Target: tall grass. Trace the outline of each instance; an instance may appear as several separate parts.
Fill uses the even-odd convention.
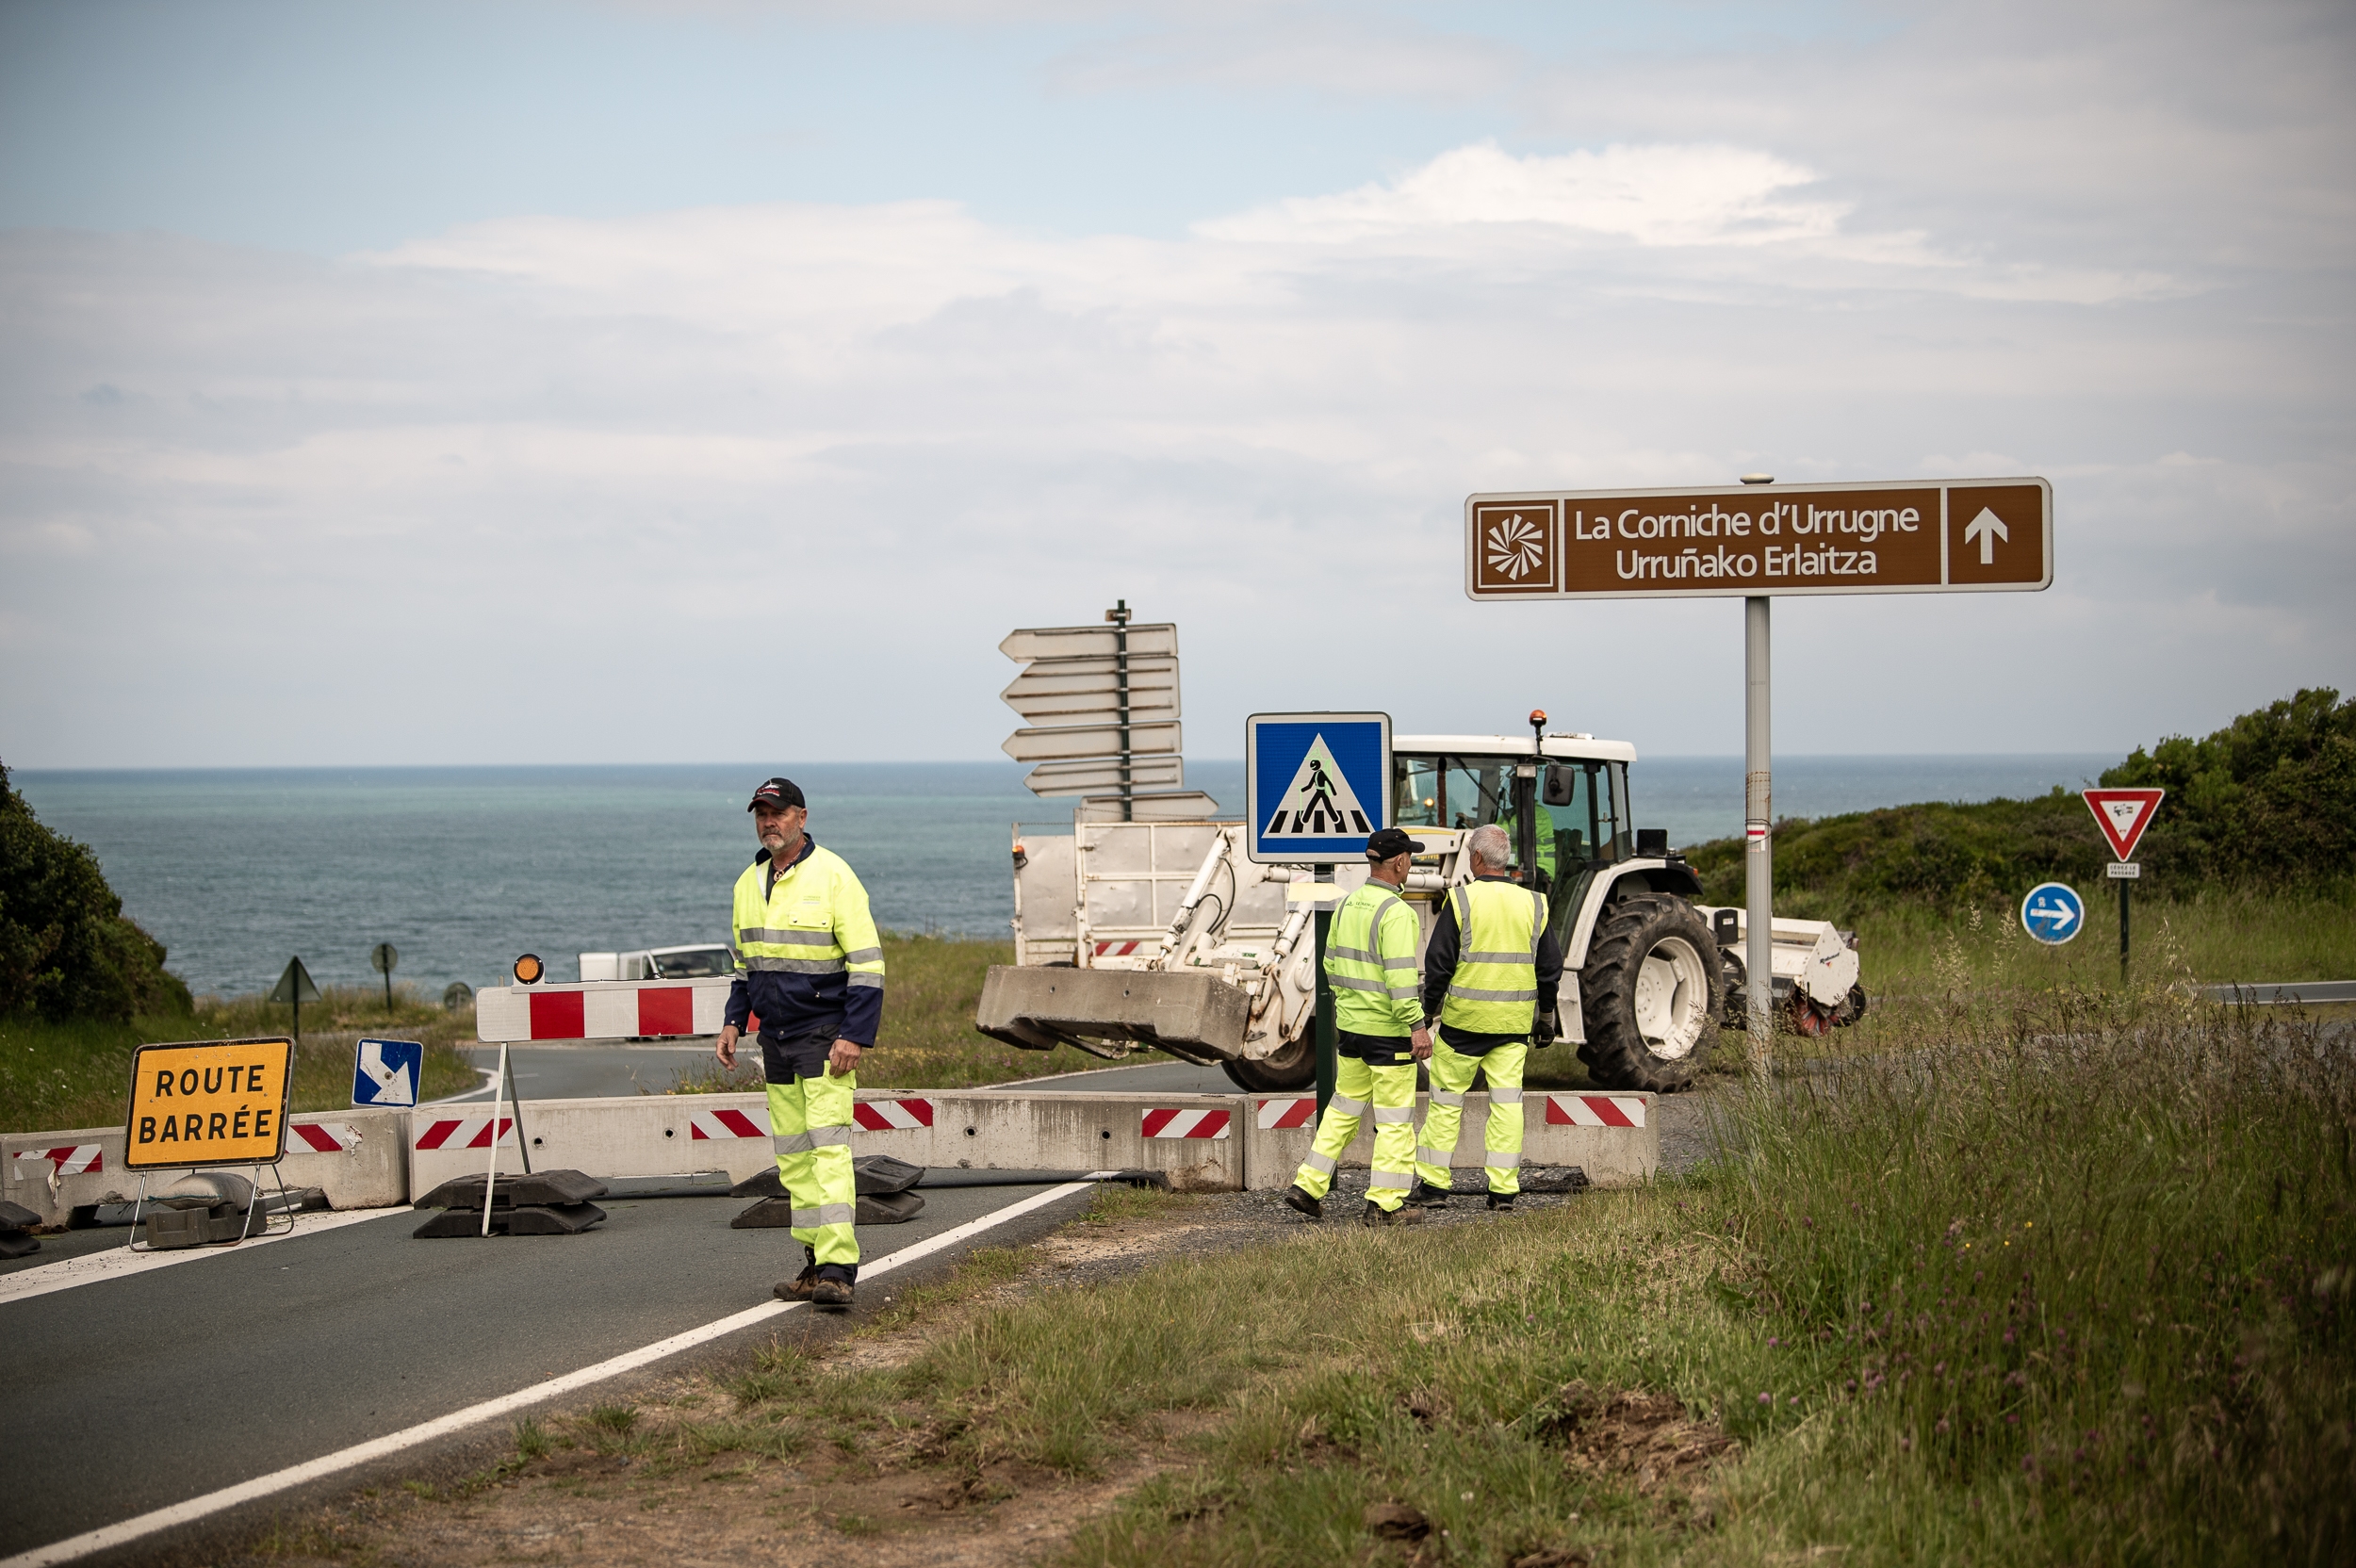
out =
[[[20,1132],[120,1125],[125,1111],[132,1056],[140,1043],[286,1035],[291,1031],[291,1009],[255,997],[199,997],[191,1013],[144,1016],[125,1024],[81,1021],[55,1024],[25,1016],[0,1019],[0,1131]],[[366,1035],[421,1039],[427,1047],[420,1100],[460,1093],[480,1081],[453,1046],[473,1037],[472,1009],[451,1012],[398,984],[388,1009],[381,987],[331,987],[303,1011],[303,1039],[296,1059],[290,1103],[297,1112],[338,1109],[351,1105],[353,1047]]]

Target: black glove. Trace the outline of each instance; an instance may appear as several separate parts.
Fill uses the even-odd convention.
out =
[[[1531,1049],[1544,1050],[1553,1044],[1557,1037],[1557,1028],[1554,1014],[1544,1014],[1534,1018],[1531,1037]]]

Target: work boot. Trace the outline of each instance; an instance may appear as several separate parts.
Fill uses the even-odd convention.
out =
[[[812,1263],[793,1280],[778,1282],[773,1293],[781,1299],[792,1301],[811,1299],[814,1288],[818,1281],[818,1266]]]
[[[1361,1225],[1373,1228],[1420,1224],[1425,1217],[1422,1207],[1404,1204],[1397,1211],[1384,1211],[1369,1198],[1358,1217]]]
[[[1444,1206],[1451,1194],[1446,1189],[1432,1186],[1419,1176],[1407,1196],[1407,1203],[1430,1206]]]
[[[1321,1220],[1323,1217],[1321,1200],[1296,1184],[1289,1186],[1282,1197],[1286,1205],[1313,1220]]]
[[[1486,1206],[1489,1211],[1497,1212],[1511,1212],[1514,1205],[1516,1194],[1501,1194],[1493,1192],[1487,1195]]]
[[[855,1286],[843,1281],[830,1278],[818,1278],[813,1281],[810,1298],[814,1305],[823,1307],[846,1308],[853,1303]]]

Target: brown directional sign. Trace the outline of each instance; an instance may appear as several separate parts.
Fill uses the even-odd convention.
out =
[[[2052,486],[2039,478],[1673,489],[1474,494],[1465,500],[1466,593],[1474,599],[1781,596],[1972,591],[2037,591],[2053,580]]]

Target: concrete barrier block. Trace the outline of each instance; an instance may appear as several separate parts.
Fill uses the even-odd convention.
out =
[[[917,1094],[862,1090],[859,1097],[853,1145],[855,1152],[890,1154],[925,1167],[1028,1170],[1145,1169],[1159,1172],[1181,1190],[1240,1190],[1246,1167],[1238,1098],[1226,1095],[1025,1092],[1015,1085],[1006,1089],[938,1091]]]
[[[739,1181],[774,1162],[764,1094],[755,1093],[526,1101],[521,1109],[522,1135],[530,1140],[530,1161],[535,1169],[572,1168],[603,1179],[655,1177],[719,1170]],[[423,1193],[454,1177],[483,1173],[490,1166],[492,1134],[488,1101],[417,1110],[412,1117],[409,1144],[411,1191]],[[499,1170],[509,1175],[522,1171],[515,1106],[510,1103],[500,1110]]]
[[[289,1119],[286,1152],[277,1172],[287,1187],[320,1186],[335,1210],[394,1206],[408,1200],[407,1110],[374,1108],[299,1114]],[[192,1168],[161,1168],[142,1172],[124,1169],[125,1133],[121,1127],[6,1135],[0,1139],[0,1196],[41,1213],[45,1224],[63,1224],[74,1208],[133,1200],[144,1173],[151,1192],[177,1181]]]
[[[1637,1184],[1652,1178],[1659,1163],[1659,1132],[1652,1114],[1652,1094],[1530,1090],[1524,1096],[1524,1166],[1579,1166],[1597,1187]],[[1246,1180],[1252,1190],[1278,1190],[1289,1184],[1313,1141],[1314,1095],[1281,1094],[1249,1096],[1250,1114],[1244,1118]],[[1451,1164],[1454,1169],[1479,1169],[1483,1164],[1483,1135],[1489,1102],[1486,1092],[1468,1095],[1461,1132]],[[1338,1163],[1346,1168],[1370,1168],[1373,1122],[1368,1117]],[[1428,1095],[1417,1095],[1415,1125],[1420,1129],[1429,1107]]]

